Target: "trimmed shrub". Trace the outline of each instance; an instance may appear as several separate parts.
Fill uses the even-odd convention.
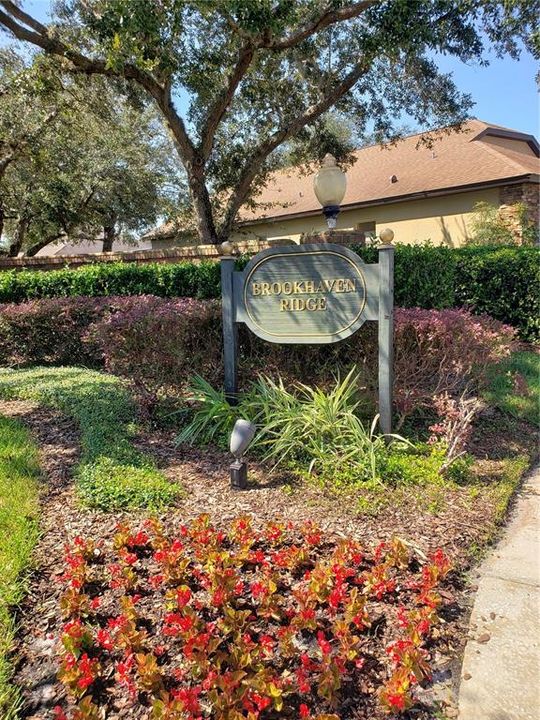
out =
[[[457,263],[456,268],[455,290],[456,304],[472,308],[474,312],[485,313],[518,329],[521,338],[531,342],[540,341],[540,257],[538,248],[529,247],[509,248],[470,248],[460,249],[456,254]]]
[[[221,313],[218,303],[184,298],[170,300],[149,296],[143,296],[127,306],[110,313],[92,325],[84,337],[90,346],[99,348],[106,369],[113,373],[129,378],[137,384],[149,388],[171,388],[181,386],[189,374],[196,371],[213,378],[221,375]]]
[[[106,367],[110,372],[128,378],[140,388],[153,393],[162,388],[170,391],[183,386],[190,375],[200,374],[214,384],[221,384],[223,371],[220,303],[183,298],[172,300],[150,296],[134,298],[87,298],[44,300],[21,304],[0,306],[0,361],[9,365],[52,364],[85,364]],[[464,310],[396,309],[395,343],[396,406],[403,419],[415,408],[426,406],[434,396],[446,392],[455,395],[472,379],[477,382],[488,366],[507,356],[514,333],[512,329],[486,316],[475,316]],[[377,359],[377,335],[375,323],[366,323],[355,335],[343,342],[325,346],[279,345],[264,342],[242,327],[240,333],[240,380],[244,386],[260,373],[276,378],[280,376],[289,384],[297,381],[327,387],[332,384],[337,373],[346,374],[355,364],[368,395],[375,398]],[[375,414],[374,403],[366,406],[366,415]]]
[[[103,298],[56,298],[48,300],[38,300],[21,304],[8,304],[0,305],[0,364],[14,367],[28,365],[69,365],[98,366],[100,362],[99,351],[89,343],[85,343],[82,338],[84,330],[113,308],[113,303]],[[122,301],[132,302],[131,298],[123,298]]]
[[[455,306],[455,285],[456,251],[446,247],[438,247],[427,245],[396,245],[395,254],[394,284],[395,288],[395,304],[399,307],[419,307],[427,309],[440,309]],[[374,263],[378,262],[378,252],[376,247],[353,247],[354,251],[358,253],[366,263]]]
[[[75,270],[66,269],[50,271],[5,271],[0,273],[0,302],[23,302],[28,300],[55,297],[141,295],[150,294],[163,297],[191,297],[203,299],[219,297],[220,291],[220,268],[218,262],[206,261],[201,263],[185,262],[170,264],[159,264],[117,263],[89,265]]]
[[[397,245],[395,261],[395,301],[397,306],[436,309],[465,306],[480,314],[486,313],[517,328],[522,338],[529,341],[538,341],[540,337],[540,278],[539,249],[535,247],[476,247],[455,249],[443,247]],[[139,264],[129,263],[97,264],[74,270],[36,271],[0,271],[0,302],[22,302],[34,299],[73,296],[153,295],[163,297],[190,297],[198,299],[218,298],[220,294],[220,269],[217,261],[168,264]],[[366,262],[377,262],[377,248],[358,248],[354,248]],[[245,266],[246,258],[240,258],[237,263],[238,268]]]
[[[144,297],[121,297],[99,298],[77,297],[73,298],[56,298],[39,300],[18,304],[0,304],[0,364],[12,367],[36,365],[77,365],[89,367],[103,367],[103,358],[99,347],[86,336],[88,328],[102,319],[113,314],[127,315],[141,304],[148,305],[148,299]]]
[[[475,316],[465,310],[450,309],[438,311],[398,308],[396,312],[395,333],[395,359],[394,363],[396,408],[400,416],[400,425],[413,410],[423,407],[433,408],[434,399],[444,394],[455,396],[460,394],[471,384],[475,386],[484,379],[487,369],[509,355],[515,335],[514,329],[488,316]]]

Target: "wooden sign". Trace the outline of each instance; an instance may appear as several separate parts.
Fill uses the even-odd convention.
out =
[[[267,341],[277,343],[311,344],[332,343],[345,339],[357,331],[365,321],[377,321],[379,325],[379,408],[381,429],[386,433],[391,431],[393,308],[393,245],[379,245],[379,263],[366,265],[357,254],[342,246],[330,244],[311,244],[267,249],[257,254],[241,273],[234,270],[234,258],[224,257],[221,262],[225,373],[225,388],[228,398],[233,401],[237,390],[237,324],[243,322],[258,336]]]
[[[367,291],[364,264],[356,254],[341,246],[306,245],[266,250],[258,254],[248,265],[243,274],[243,286],[241,303],[245,311],[244,321],[255,334],[268,341],[276,343],[306,343],[313,344],[337,342],[353,334],[365,321]]]

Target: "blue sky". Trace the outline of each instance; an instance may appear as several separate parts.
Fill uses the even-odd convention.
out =
[[[443,71],[452,73],[459,89],[472,95],[476,104],[472,111],[473,115],[485,121],[522,131],[536,136],[540,136],[540,111],[538,91],[535,78],[539,66],[530,54],[524,52],[518,61],[507,58],[501,60],[492,56],[488,67],[466,65],[451,57],[440,57],[437,62]],[[23,3],[26,10],[41,20],[46,20],[50,4],[49,0],[27,0]]]

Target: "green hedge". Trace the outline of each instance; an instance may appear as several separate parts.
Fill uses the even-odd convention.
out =
[[[483,247],[451,249],[443,247],[397,245],[395,262],[395,301],[398,306],[431,309],[466,306],[479,313],[486,313],[517,328],[522,338],[531,341],[540,341],[540,278],[539,247]],[[75,270],[37,271],[0,271],[0,302],[21,302],[34,299],[83,295],[89,296],[136,295],[149,294],[165,297],[192,297],[201,299],[216,298],[220,295],[219,264],[213,260],[199,263],[187,262],[172,264],[96,264]],[[377,250],[373,248],[355,248],[366,262],[377,262]],[[246,263],[246,258],[237,261],[240,267]]]
[[[149,294],[162,297],[190,297],[205,299],[219,297],[220,273],[219,262],[206,261],[201,263],[185,262],[170,264],[151,263],[147,264],[127,263],[93,264],[74,270],[67,269],[48,271],[25,270],[0,272],[0,302],[22,302],[35,299],[76,296],[112,296]]]
[[[482,248],[461,248],[456,254],[456,269],[454,285],[456,305],[473,307],[476,313],[485,313],[518,329],[521,338],[533,342],[540,342],[540,258],[539,247],[504,247],[490,249],[488,253]]]

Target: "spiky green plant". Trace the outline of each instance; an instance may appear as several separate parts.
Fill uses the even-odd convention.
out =
[[[178,437],[178,442],[205,443],[227,438],[237,417],[241,417],[254,422],[260,429],[251,447],[276,466],[286,462],[307,472],[327,475],[333,472],[339,473],[345,468],[360,480],[378,480],[379,462],[387,453],[387,438],[376,433],[378,417],[374,419],[370,429],[366,428],[358,417],[358,411],[362,402],[358,375],[354,367],[344,379],[337,378],[334,387],[328,391],[300,383],[287,388],[281,378],[276,381],[261,375],[239,398],[239,404],[233,408],[227,403],[224,393],[216,390],[202,378],[195,377],[190,386],[191,397],[199,404],[192,420]],[[392,436],[405,443],[403,438]]]

